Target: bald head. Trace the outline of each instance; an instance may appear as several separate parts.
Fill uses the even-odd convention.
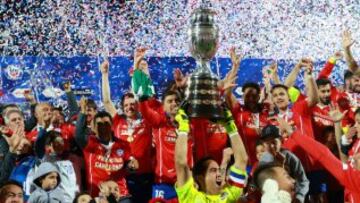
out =
[[[46,122],[50,122],[52,115],[52,106],[50,104],[46,103],[40,103],[36,105],[35,110],[35,116],[39,122],[39,120],[44,120]]]

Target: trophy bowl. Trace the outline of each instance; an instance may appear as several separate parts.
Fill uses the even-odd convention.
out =
[[[194,118],[205,118],[213,120],[221,119],[223,116],[223,109],[219,91],[217,86],[218,80],[217,76],[211,72],[210,65],[210,60],[215,56],[218,46],[219,30],[214,19],[215,12],[207,8],[199,8],[194,10],[191,16],[190,27],[188,34],[190,39],[190,51],[192,55],[196,60],[196,68],[190,77],[185,94],[185,100],[187,104],[186,110],[189,117]]]

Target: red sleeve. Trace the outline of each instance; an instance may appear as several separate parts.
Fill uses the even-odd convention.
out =
[[[237,102],[234,106],[230,107],[232,108],[230,109],[233,116],[239,114],[240,113],[242,109],[241,110],[241,106],[239,102]]]
[[[139,108],[140,112],[143,117],[145,121],[145,122],[149,123],[152,127],[157,127],[161,125],[162,123],[166,122],[166,118],[165,113],[162,108],[161,106],[156,106],[152,100],[147,100],[145,101],[139,102]]]
[[[317,161],[328,171],[342,184],[345,185],[345,172],[342,167],[343,167],[342,162],[335,157],[326,146],[325,146],[313,139],[300,133],[299,131],[296,131],[291,137],[292,140],[295,141],[296,145],[298,146],[307,152],[311,157]]]
[[[115,126],[117,126],[121,120],[122,119],[121,114],[120,116],[117,112],[112,119],[113,126],[115,129]]]
[[[306,97],[304,98],[298,99],[294,104],[292,108],[293,112],[299,114],[297,115],[309,117],[311,116],[311,107],[309,107],[309,105],[306,99]]]
[[[129,161],[131,156],[134,156],[131,154],[131,150],[129,146],[130,145],[125,144],[123,141],[119,141],[121,142],[121,147],[124,151],[124,159],[125,161]]]
[[[331,74],[333,69],[335,65],[335,63],[331,62],[333,61],[328,60],[321,71],[320,72],[318,76],[318,79],[323,78],[324,78],[328,79]]]

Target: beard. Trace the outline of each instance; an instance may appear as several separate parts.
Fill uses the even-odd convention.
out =
[[[112,131],[111,124],[107,122],[103,123],[99,123],[98,126],[98,135],[101,143],[102,142],[103,144],[107,144],[111,141]]]
[[[331,102],[330,98],[326,98],[324,99],[320,99],[321,103],[325,105],[329,105],[331,103],[330,100]]]
[[[360,85],[356,85],[355,86],[354,85],[352,89],[354,93],[360,93]]]

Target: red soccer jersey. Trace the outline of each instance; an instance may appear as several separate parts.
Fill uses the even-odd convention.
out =
[[[129,145],[130,151],[130,155],[134,157],[138,160],[139,164],[139,169],[138,167],[137,173],[141,174],[144,173],[153,173],[153,154],[151,128],[148,124],[145,123],[143,119],[137,119],[133,121],[132,125],[129,124],[124,116],[116,114],[113,119],[113,125],[115,137],[116,137]]]
[[[348,166],[347,164],[344,164],[333,155],[330,150],[323,145],[318,142],[299,132],[295,132],[290,139],[294,140],[295,144],[300,147],[315,160],[321,163],[321,165],[335,177],[346,189],[346,190],[350,191],[352,199],[349,201],[352,203],[356,203],[360,202],[360,171]]]
[[[251,166],[257,162],[256,153],[256,143],[260,136],[261,129],[266,126],[269,122],[268,123],[269,108],[264,104],[261,113],[253,113],[246,109],[238,103],[231,110],[236,124],[247,151],[249,158]]]
[[[71,143],[74,142],[74,133],[75,129],[74,125],[65,123],[66,124],[62,124],[60,127],[56,128],[52,128],[52,130],[59,132],[64,141],[64,150],[68,152],[70,149]],[[33,143],[35,143],[36,140],[38,135],[38,126],[33,129],[33,130],[26,134],[26,138]]]
[[[155,165],[155,183],[161,183],[173,184],[176,182],[175,159],[175,153],[176,131],[176,127],[170,120],[162,108],[157,105],[154,105],[154,100],[150,99],[139,103],[140,111],[146,122],[148,122],[152,127],[153,142],[155,147],[156,160]],[[193,164],[192,153],[192,141],[191,136],[188,142],[188,163],[191,168]],[[156,107],[155,110],[151,107]]]
[[[326,138],[324,136],[324,130],[326,127],[333,126],[334,124],[332,120],[329,116],[328,114],[330,110],[330,106],[328,105],[322,105],[318,103],[318,104],[313,107],[312,108],[312,118],[313,122],[314,136],[316,140],[324,144],[326,142]]]
[[[85,158],[87,181],[87,188],[92,196],[98,196],[99,190],[98,186],[100,182],[110,180],[116,181],[119,186],[121,196],[125,196],[129,194],[128,191],[125,178],[126,171],[125,168],[125,162],[129,160],[129,154],[130,150],[126,144],[120,140],[116,139],[111,146],[106,146],[102,145],[96,137],[92,135],[90,135],[86,146],[83,150],[84,160]]]
[[[310,108],[306,99],[302,99],[297,101],[293,104],[292,108],[288,109],[285,113],[279,113],[274,117],[281,117],[286,121],[293,124],[295,130],[299,132],[314,139],[314,135],[312,125],[312,113]],[[319,170],[322,168],[313,160],[301,149],[296,146],[292,139],[286,139],[283,143],[283,147],[291,151],[300,159],[305,171]],[[272,120],[272,124],[278,125],[277,120]]]
[[[228,137],[226,131],[224,127],[216,123],[212,123],[205,119],[191,119],[191,133],[193,137],[194,141],[194,156],[196,161],[204,157],[209,156],[211,157],[220,164],[222,160],[223,149],[227,147]]]

